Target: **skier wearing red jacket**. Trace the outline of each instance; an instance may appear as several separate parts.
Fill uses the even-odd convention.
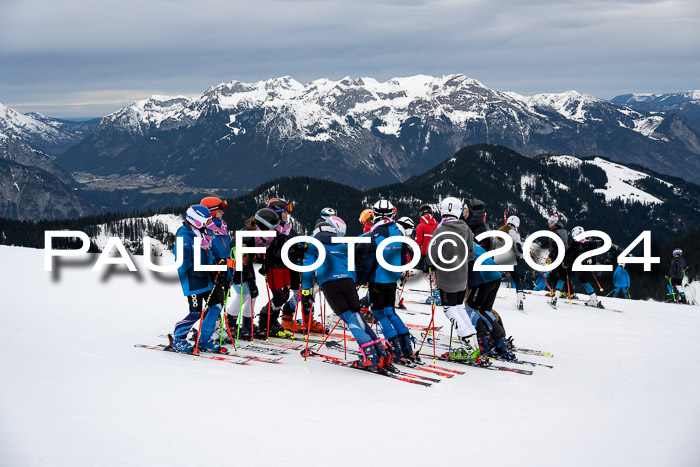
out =
[[[424,272],[428,272],[428,265],[426,259],[428,246],[433,237],[433,233],[438,226],[438,224],[432,215],[432,208],[428,205],[422,205],[419,210],[420,216],[420,222],[416,230],[416,236],[415,240],[421,249],[421,264]]]

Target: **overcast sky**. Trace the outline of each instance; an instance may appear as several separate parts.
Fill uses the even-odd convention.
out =
[[[305,84],[313,79],[370,76],[382,81],[397,76],[463,73],[494,89],[527,94],[573,90],[608,99],[627,92],[671,92],[700,88],[700,0],[657,1],[525,0],[302,0],[0,0],[0,102],[24,112],[37,111],[56,117],[102,116],[132,102],[156,94],[196,96],[211,86],[234,79],[248,82],[288,75]]]

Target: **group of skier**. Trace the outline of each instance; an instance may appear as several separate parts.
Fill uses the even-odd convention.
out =
[[[189,304],[189,314],[176,324],[170,339],[171,349],[183,352],[227,352],[219,343],[218,335],[247,339],[264,336],[287,337],[296,332],[326,333],[327,329],[314,318],[314,304],[319,287],[327,303],[357,341],[362,357],[354,366],[374,371],[382,371],[394,362],[407,363],[417,359],[408,328],[395,310],[402,307],[401,292],[409,274],[394,271],[392,267],[408,265],[414,253],[404,241],[394,241],[384,245],[381,262],[377,258],[377,249],[384,240],[393,237],[411,237],[414,231],[421,257],[417,260],[432,291],[428,302],[442,307],[461,343],[449,351],[449,358],[487,366],[489,357],[516,359],[509,347],[502,320],[492,307],[502,279],[498,271],[475,271],[473,263],[488,251],[504,243],[498,237],[486,237],[477,242],[474,237],[488,230],[485,224],[484,203],[474,199],[465,203],[454,197],[444,198],[439,205],[440,223],[435,219],[431,205],[420,206],[418,227],[408,216],[396,219],[397,209],[391,202],[382,198],[359,215],[366,244],[342,242],[348,227],[333,208],[323,208],[313,230],[313,238],[324,246],[325,255],[311,242],[285,244],[294,236],[289,216],[294,204],[284,199],[274,198],[245,222],[243,246],[261,248],[265,254],[242,254],[238,260],[223,215],[228,203],[216,197],[207,197],[186,210],[186,218],[176,235],[182,242],[182,264],[178,270],[183,293]],[[549,283],[554,285],[551,303],[554,308],[564,285],[580,282],[590,297],[587,305],[602,307],[591,284],[591,272],[574,272],[568,267],[590,247],[585,238],[577,238],[568,246],[568,235],[557,215],[548,218],[550,230],[561,239],[565,247],[564,261],[548,275]],[[509,275],[516,287],[518,308],[523,309],[524,280],[518,271],[518,262],[524,255],[517,216],[509,216],[500,230],[512,240],[512,248],[494,258],[482,258],[483,265],[514,265]],[[266,281],[268,304],[259,311],[257,327],[253,321],[256,299],[259,295],[254,266],[257,262]],[[629,278],[622,263],[615,273],[616,294],[628,295]],[[282,259],[283,248],[292,263],[302,266],[315,265],[315,269],[301,273],[288,268]],[[547,264],[559,256],[557,242],[550,240]],[[219,265],[222,270],[201,272],[193,267],[197,261],[202,265]],[[198,320],[199,326],[194,344],[188,340],[188,334]],[[683,272],[685,266],[679,253],[673,267]],[[584,232],[578,225],[570,232],[574,238]],[[354,254],[355,271],[349,267],[350,254]],[[300,306],[302,321],[294,319]],[[371,328],[376,322],[382,338]],[[361,300],[358,291],[368,290]],[[195,238],[202,243],[197,252]]]

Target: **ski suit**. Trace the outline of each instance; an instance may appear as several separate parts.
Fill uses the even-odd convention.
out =
[[[613,283],[615,290],[613,297],[617,298],[618,294],[622,294],[622,298],[628,298],[630,284],[630,280],[629,275],[625,268],[619,265],[614,272],[613,277]]]

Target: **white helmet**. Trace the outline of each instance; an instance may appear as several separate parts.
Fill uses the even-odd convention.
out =
[[[401,217],[395,222],[404,235],[410,237],[414,231],[415,225],[414,221],[408,217]]]
[[[374,215],[375,220],[386,219],[390,219],[394,217],[396,211],[392,203],[385,199],[381,199],[375,203],[372,210]]]
[[[447,197],[442,200],[440,206],[440,212],[442,216],[450,216],[458,218],[462,215],[463,207],[462,201],[454,197]]]
[[[324,221],[317,224],[313,232],[314,236],[322,232],[326,232],[338,235],[339,236],[344,236],[346,232],[346,225],[344,221],[340,218],[335,216],[331,216]]]
[[[573,238],[583,233],[584,232],[584,228],[580,226],[577,226],[573,228],[571,232]],[[585,240],[584,238],[583,240]]]
[[[331,216],[335,216],[337,214],[336,210],[330,207],[327,207],[322,209],[320,216],[321,218],[326,219]]]
[[[332,225],[336,231],[337,235],[343,237],[346,233],[347,227],[345,222],[339,217],[335,216],[329,216],[326,220],[326,222]]]
[[[518,229],[520,224],[520,220],[517,216],[513,215],[512,214],[509,218],[508,216],[506,223],[510,225],[511,225],[517,229]]]

